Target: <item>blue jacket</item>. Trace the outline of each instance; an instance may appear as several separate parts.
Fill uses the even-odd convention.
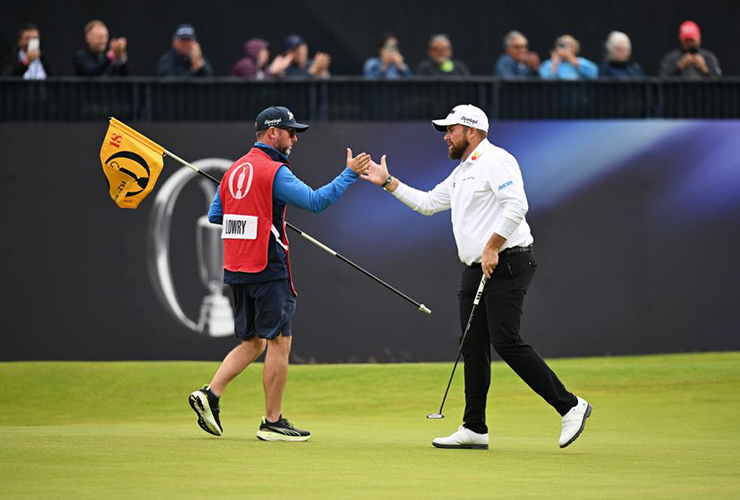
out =
[[[494,71],[494,75],[506,79],[510,78],[531,77],[535,77],[539,76],[537,71],[533,70],[523,63],[516,60],[507,54],[505,53],[500,56],[495,65]]]

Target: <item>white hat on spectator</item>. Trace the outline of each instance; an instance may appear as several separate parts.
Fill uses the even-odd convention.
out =
[[[486,114],[478,107],[469,104],[459,105],[452,109],[446,118],[431,121],[436,130],[444,132],[447,126],[460,124],[466,126],[475,128],[487,132],[489,128],[489,123]]]

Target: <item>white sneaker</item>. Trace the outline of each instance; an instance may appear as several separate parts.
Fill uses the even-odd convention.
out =
[[[575,441],[579,436],[585,427],[586,420],[592,412],[592,406],[586,401],[577,396],[577,404],[566,413],[562,418],[562,431],[559,440],[559,444],[560,448],[565,448]]]
[[[488,449],[488,445],[489,441],[488,434],[477,434],[461,425],[456,432],[447,437],[440,437],[433,440],[432,445],[438,448],[465,449]]]

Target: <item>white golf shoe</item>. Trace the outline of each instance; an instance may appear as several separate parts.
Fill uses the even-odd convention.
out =
[[[568,446],[576,440],[582,432],[585,426],[586,420],[592,412],[592,407],[588,402],[577,396],[577,404],[566,413],[562,418],[562,429],[559,441],[560,448],[564,448]]]
[[[432,443],[434,447],[440,448],[457,449],[488,449],[489,445],[489,441],[488,434],[477,434],[461,425],[456,432],[449,436],[445,437],[441,437],[434,439]]]

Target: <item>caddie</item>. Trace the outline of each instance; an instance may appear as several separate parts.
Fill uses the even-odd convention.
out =
[[[208,216],[210,222],[223,225],[222,236],[224,244],[224,282],[230,286],[234,299],[235,333],[241,343],[228,353],[210,383],[190,395],[189,401],[203,430],[218,437],[224,433],[220,420],[219,400],[228,384],[266,350],[263,378],[265,397],[265,414],[257,432],[257,438],[266,441],[307,441],[311,435],[309,431],[297,428],[282,414],[283,392],[286,384],[292,337],[291,322],[295,309],[297,295],[292,283],[289,256],[290,248],[285,230],[285,215],[288,204],[317,214],[335,203],[350,185],[369,167],[370,158],[365,152],[353,157],[351,150],[347,149],[346,167],[333,181],[317,190],[312,189],[295,176],[289,163],[289,156],[298,139],[298,134],[306,131],[309,126],[297,122],[290,110],[281,106],[272,106],[262,111],[256,118],[256,142],[247,154],[235,162],[224,175],[210,208]]]

